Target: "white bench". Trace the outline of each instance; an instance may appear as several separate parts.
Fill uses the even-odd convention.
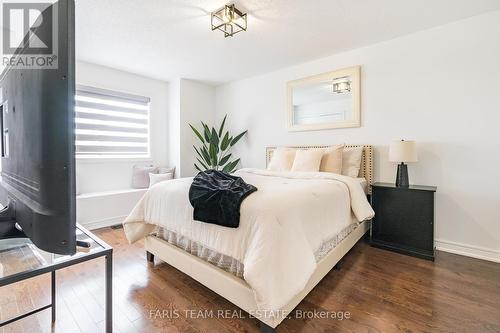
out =
[[[147,189],[124,189],[102,192],[86,193],[77,195],[76,200],[76,213],[78,223],[91,230],[121,224],[144,194],[146,193]]]

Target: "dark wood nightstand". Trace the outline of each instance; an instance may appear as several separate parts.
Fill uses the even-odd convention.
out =
[[[370,245],[429,260],[434,260],[434,194],[437,188],[432,186],[427,186],[411,185],[408,187],[397,187],[393,184],[387,183],[376,183],[372,185],[372,206],[375,212],[375,216],[372,221]]]

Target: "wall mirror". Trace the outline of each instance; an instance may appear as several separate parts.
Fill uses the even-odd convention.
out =
[[[356,127],[360,127],[360,67],[356,66],[288,82],[287,85],[287,95],[288,131],[301,131]]]

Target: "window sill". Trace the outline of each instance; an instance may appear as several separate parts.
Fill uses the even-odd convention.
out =
[[[94,164],[105,163],[117,163],[138,162],[143,162],[152,163],[153,159],[150,157],[125,157],[121,158],[113,157],[115,158],[106,157],[98,158],[94,157],[90,158],[82,157],[76,157],[76,162],[79,163],[89,164],[96,163]]]

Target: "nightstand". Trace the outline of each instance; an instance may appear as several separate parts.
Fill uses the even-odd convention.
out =
[[[393,184],[387,183],[376,183],[372,185],[372,206],[375,212],[375,216],[372,221],[370,245],[429,260],[434,260],[434,195],[437,187],[429,186],[410,185],[409,187],[397,187]]]

